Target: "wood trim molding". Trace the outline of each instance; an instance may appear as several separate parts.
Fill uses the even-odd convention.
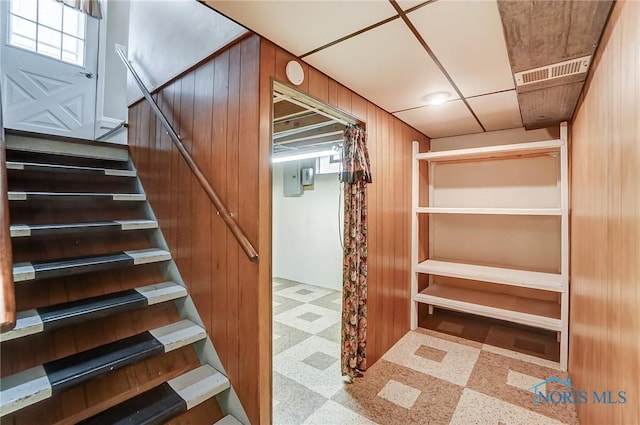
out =
[[[3,332],[14,328],[16,319],[15,315],[16,311],[14,287],[13,282],[13,267],[8,200],[8,192],[6,166],[6,159],[4,129],[0,118],[0,269],[0,275],[2,290],[0,302],[0,327]]]

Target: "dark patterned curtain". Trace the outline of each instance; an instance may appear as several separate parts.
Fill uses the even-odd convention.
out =
[[[344,183],[344,232],[342,338],[342,353],[341,358],[342,374],[352,378],[359,376],[367,367],[366,353],[367,331],[367,184],[372,182],[366,139],[366,132],[358,126],[350,126],[345,129],[344,136],[340,181]]]

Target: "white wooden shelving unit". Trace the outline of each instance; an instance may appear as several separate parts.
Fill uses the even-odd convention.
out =
[[[418,303],[427,304],[431,313],[433,306],[512,322],[557,332],[560,348],[560,368],[566,370],[568,351],[568,312],[569,294],[568,261],[569,257],[568,220],[568,186],[567,133],[566,122],[560,125],[560,139],[485,147],[419,153],[419,143],[413,142],[413,168],[412,191],[413,197],[412,246],[413,271],[412,276],[411,328],[415,329],[418,324]],[[421,238],[419,224],[421,215],[429,216],[429,232],[434,232],[432,225],[435,216],[450,215],[471,217],[494,216],[503,221],[510,216],[530,216],[533,223],[546,217],[555,217],[559,242],[559,250],[550,247],[549,252],[558,252],[557,269],[550,272],[543,272],[535,269],[528,270],[521,265],[511,268],[503,267],[503,258],[496,258],[493,262],[502,266],[470,263],[456,259],[419,258]],[[438,189],[433,173],[436,165],[456,164],[482,161],[489,165],[505,160],[516,160],[551,156],[556,171],[555,185],[548,188],[554,204],[538,208],[533,200],[530,205],[506,205],[491,206],[491,188],[482,193],[484,206],[462,206],[434,205],[434,191]],[[462,286],[439,282],[451,278],[462,279],[472,283]],[[418,281],[421,274],[428,275],[428,285],[423,291],[418,291]],[[433,255],[434,238],[431,233],[422,239],[424,244],[429,239],[429,255]],[[421,175],[420,161],[427,161],[428,179]],[[537,290],[544,297],[529,297],[525,295],[528,290]],[[426,205],[420,205],[420,194],[429,199]],[[509,288],[527,288],[524,295]],[[525,199],[529,196],[535,198],[538,192],[523,193]],[[486,283],[496,286],[492,291],[486,291]],[[526,185],[516,190],[532,190]],[[509,176],[505,176],[505,185],[509,185]],[[517,238],[519,234],[515,232],[511,237]],[[473,282],[483,282],[474,287]]]

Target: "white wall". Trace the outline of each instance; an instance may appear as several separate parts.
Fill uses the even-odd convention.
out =
[[[129,27],[129,19],[130,1],[109,1],[105,3],[107,11],[107,23],[105,45],[104,94],[103,116],[120,120],[127,119],[126,87],[127,75],[127,70],[115,52],[115,45],[118,44],[126,47],[128,43]]]
[[[430,144],[430,150],[436,151],[498,145],[529,142],[556,139],[559,137],[559,126],[552,127],[526,131],[522,128],[494,131],[459,136],[455,136],[431,139]]]
[[[246,29],[200,3],[193,0],[134,0],[130,5],[129,47],[128,56],[149,90],[155,89],[212,54],[228,43],[247,32]],[[127,88],[127,101],[129,106],[142,97],[134,81],[129,76]]]
[[[96,117],[97,123],[96,136],[103,134],[123,121],[126,121],[128,116],[126,90],[127,84],[127,70],[115,52],[116,44],[127,47],[128,41],[130,0],[104,1],[102,7],[103,19],[100,23],[100,37],[99,46],[97,102],[96,109],[97,113]],[[110,142],[126,143],[126,130],[122,130],[108,138]]]
[[[301,197],[283,197],[283,164],[275,164],[273,170],[273,276],[337,290],[342,289],[342,249],[339,238],[342,233],[343,213],[343,203],[337,174],[316,175],[314,189],[305,191]]]

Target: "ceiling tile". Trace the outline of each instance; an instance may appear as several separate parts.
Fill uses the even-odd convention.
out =
[[[401,9],[405,11],[416,6],[427,3],[433,0],[397,0],[397,3],[400,5]]]
[[[522,124],[516,91],[513,90],[509,91],[466,99],[474,111],[487,131],[489,131],[522,127]]]
[[[473,133],[482,132],[482,129],[464,104],[462,100],[455,100],[436,106],[428,106],[395,113],[394,115],[431,138],[435,138]]]
[[[206,0],[208,5],[298,56],[397,14],[388,1],[264,1],[230,1]]]
[[[443,91],[455,93],[449,82],[429,57],[408,28],[399,18],[388,23],[303,58],[307,62],[384,109],[391,112],[425,105],[424,96],[432,92]]]
[[[411,21],[445,68],[465,97],[512,89],[514,85],[500,18],[496,1],[474,1],[440,0],[407,14]]]

